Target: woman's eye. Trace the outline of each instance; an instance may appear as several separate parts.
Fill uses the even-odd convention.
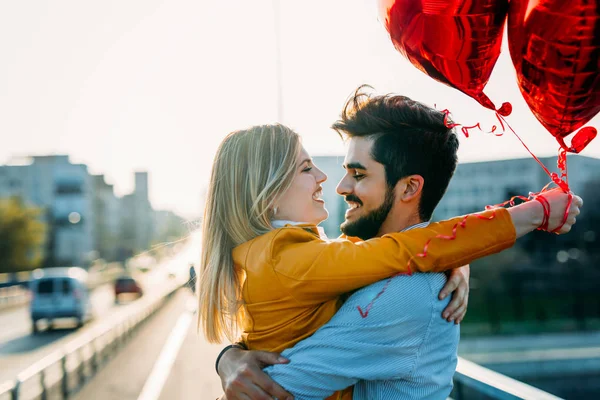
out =
[[[301,171],[303,172],[310,172],[312,169],[312,167],[306,167],[306,168]]]

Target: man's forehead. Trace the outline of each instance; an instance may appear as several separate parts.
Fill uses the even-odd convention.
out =
[[[344,161],[345,166],[357,164],[363,165],[365,167],[377,163],[372,157],[371,153],[371,149],[373,144],[372,140],[358,137],[360,138],[351,138],[348,142],[347,150],[346,155]]]

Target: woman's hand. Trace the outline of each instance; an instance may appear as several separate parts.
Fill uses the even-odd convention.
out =
[[[444,299],[447,295],[452,294],[452,300],[445,309],[442,314],[443,318],[450,322],[454,321],[455,324],[459,324],[463,320],[467,310],[469,294],[469,288],[470,266],[466,264],[465,266],[451,270],[448,274],[448,280],[444,288],[440,291],[439,298],[440,300]]]
[[[568,233],[576,222],[576,218],[580,213],[580,209],[583,205],[583,200],[578,195],[573,195],[571,203],[568,212],[566,209],[568,201],[568,195],[561,193],[560,189],[555,189],[543,194],[550,206],[550,214],[548,224],[548,230],[553,231],[559,227],[562,228],[555,233],[561,234]],[[567,217],[565,221],[565,213]]]
[[[544,220],[544,208],[548,208],[549,213],[548,218],[548,230],[553,231],[560,227],[556,233],[561,234],[568,233],[576,222],[576,217],[580,214],[580,209],[583,205],[583,200],[578,195],[573,195],[572,201],[567,211],[567,205],[569,201],[569,194],[557,188],[541,193],[545,200],[532,200],[507,209],[510,215],[518,238],[540,227]],[[566,213],[568,219],[562,225]]]

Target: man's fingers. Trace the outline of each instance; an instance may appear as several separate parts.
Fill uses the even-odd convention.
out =
[[[284,400],[289,399],[293,399],[293,396],[282,388],[281,386],[276,383],[265,373],[263,378],[255,381],[261,388],[263,390],[270,395],[269,399],[275,397],[275,398]]]
[[[232,364],[235,368],[229,368],[226,374],[227,378],[222,381],[225,394],[227,399],[232,400],[271,400],[275,397],[281,399],[293,398],[271,379],[262,369],[265,365],[280,364],[290,362],[276,353],[261,351],[244,351],[235,349],[231,349],[224,355],[230,357],[237,356],[237,361]],[[221,368],[227,366],[231,367],[228,362],[219,367]],[[228,361],[232,361],[222,358],[221,363]],[[237,350],[239,353],[233,352]]]
[[[272,400],[272,398],[266,393],[263,390],[249,382],[244,383],[242,382],[238,382],[236,378],[236,380],[232,381],[225,391],[225,398],[228,400],[250,400],[254,399],[263,400]]]
[[[230,397],[226,395],[225,398],[228,400],[251,400],[255,398],[247,395],[243,393],[239,393],[238,395],[234,397]],[[262,398],[259,399],[263,400]]]
[[[272,397],[268,393],[264,391],[258,383],[266,375],[256,363],[247,364],[238,369],[234,379],[231,380],[226,383],[225,392],[228,399],[235,400],[247,399],[266,400],[272,400]]]
[[[232,400],[272,400],[271,396],[259,387],[252,383],[246,380],[239,380],[236,378],[227,388],[225,392],[227,399]]]
[[[457,310],[459,306],[465,302],[468,295],[468,285],[464,284],[463,280],[456,278],[457,283],[455,291],[452,294],[452,299],[448,305],[447,305],[442,314],[443,318],[447,319]]]
[[[287,358],[283,357],[278,353],[263,351],[259,351],[255,353],[255,355],[257,360],[267,365],[290,363]]]
[[[460,282],[460,279],[456,276],[452,276],[446,283],[442,290],[441,290],[439,295],[439,299],[442,300],[450,294],[456,290]]]
[[[464,303],[465,299],[465,291],[456,291],[453,295],[452,300],[447,306],[444,310],[443,315],[442,313],[443,318],[447,319],[456,312],[457,309]]]
[[[466,313],[467,305],[466,301],[465,303],[461,304],[459,308],[450,316],[450,321],[455,321],[455,323],[459,323],[460,322],[458,321],[463,319]]]

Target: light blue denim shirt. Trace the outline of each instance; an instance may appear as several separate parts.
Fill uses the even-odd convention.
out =
[[[298,399],[316,400],[326,398],[335,391],[355,384],[354,400],[391,399],[446,399],[452,390],[452,381],[457,361],[457,349],[460,335],[459,326],[444,320],[441,315],[450,300],[450,296],[440,302],[438,296],[446,281],[446,275],[442,273],[417,273],[410,276],[397,276],[392,279],[384,292],[374,303],[367,317],[363,318],[356,307],[364,309],[386,285],[388,280],[377,282],[354,293],[328,323],[319,329],[315,334],[281,353],[292,361],[288,364],[271,366],[265,369],[270,376]]]

